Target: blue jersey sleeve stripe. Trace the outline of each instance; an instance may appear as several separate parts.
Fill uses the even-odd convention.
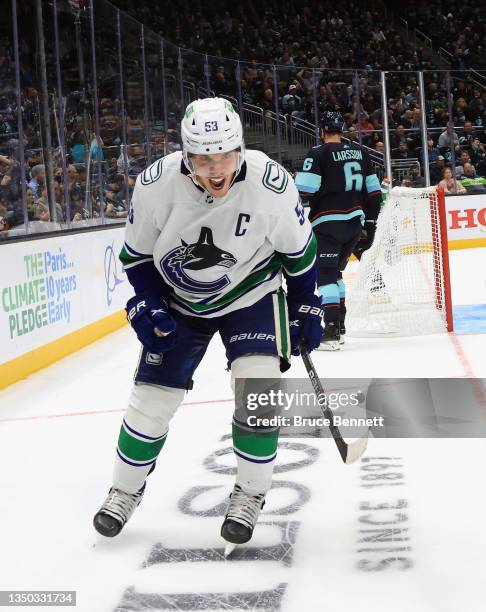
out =
[[[381,189],[380,183],[376,174],[374,174],[366,176],[366,188],[368,193],[371,193],[376,191],[380,191]]]
[[[320,189],[322,177],[319,175],[309,172],[299,172],[295,179],[295,183],[299,191],[305,193],[316,193]]]

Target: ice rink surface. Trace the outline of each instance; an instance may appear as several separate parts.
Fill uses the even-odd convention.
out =
[[[233,485],[234,464],[229,437],[233,403],[221,342],[215,337],[195,377],[195,386],[173,420],[169,436],[142,503],[121,535],[111,541],[95,534],[91,521],[109,489],[116,441],[138,354],[137,339],[127,327],[0,393],[1,529],[0,590],[77,590],[77,610],[87,612],[142,610],[263,610],[338,612],[485,612],[486,584],[484,578],[486,539],[485,488],[486,442],[482,439],[372,439],[362,460],[350,466],[343,465],[332,441],[313,438],[282,441],[273,486],[251,543],[238,549],[232,558],[225,561],[219,532],[227,496]],[[396,339],[349,339],[341,352],[312,354],[320,377],[486,377],[486,334],[476,334],[467,316],[461,316],[463,333]],[[480,312],[486,303],[486,248],[451,252],[453,302],[457,313]],[[290,376],[305,378],[303,363],[295,358]],[[353,282],[353,263],[347,271],[347,281]]]

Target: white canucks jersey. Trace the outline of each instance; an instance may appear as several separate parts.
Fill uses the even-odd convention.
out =
[[[165,283],[172,289],[170,306],[179,311],[194,316],[215,317],[253,304],[265,295],[278,289],[282,282],[282,268],[291,277],[306,274],[315,264],[316,243],[292,178],[280,165],[261,152],[248,150],[245,156],[245,163],[228,193],[223,198],[213,198],[193,181],[184,164],[179,151],[155,162],[137,177],[126,227],[125,244],[120,257],[126,269],[143,274],[144,265],[152,261]]]

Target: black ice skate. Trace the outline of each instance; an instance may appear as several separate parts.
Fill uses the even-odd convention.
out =
[[[345,336],[346,332],[345,323],[345,319],[347,310],[344,302],[341,302],[340,307],[340,314],[339,331],[340,335],[339,344],[344,344],[345,342]]]
[[[93,524],[97,532],[106,537],[113,537],[118,535],[141,501],[145,488],[145,482],[141,489],[136,494],[130,494],[118,489],[112,487],[109,492],[108,496],[101,508],[94,517]]]
[[[346,332],[345,323],[344,321],[340,321],[339,326],[339,332],[340,336],[339,340],[339,344],[344,344],[345,342],[345,336]]]
[[[227,512],[221,530],[221,536],[228,542],[235,545],[245,543],[251,539],[254,528],[261,510],[265,502],[265,493],[252,496],[243,491],[239,485],[235,484],[233,491],[230,496],[230,500]]]
[[[325,324],[324,330],[322,334],[320,346],[316,350],[323,351],[334,351],[340,349],[340,326],[339,322],[330,322]]]

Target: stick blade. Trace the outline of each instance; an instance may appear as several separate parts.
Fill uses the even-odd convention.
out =
[[[365,451],[367,447],[368,439],[368,435],[347,445],[347,450],[346,457],[343,461],[347,464],[350,464],[358,460],[362,456]]]
[[[237,544],[233,543],[227,543],[225,547],[224,554],[225,558],[228,558],[236,548],[237,546]]]

